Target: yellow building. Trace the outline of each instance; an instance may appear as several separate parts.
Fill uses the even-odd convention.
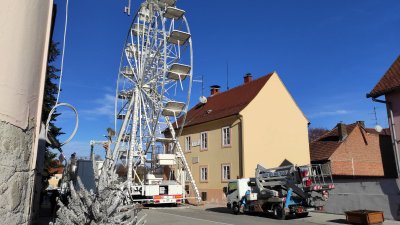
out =
[[[275,167],[289,163],[301,165],[310,163],[308,136],[308,121],[288,91],[276,72],[264,76],[252,81],[251,73],[244,76],[244,84],[224,92],[219,92],[219,86],[212,86],[210,96],[205,104],[199,103],[188,111],[184,128],[179,140],[198,187],[203,200],[209,202],[222,203],[225,199],[222,189],[230,179],[254,176],[256,165],[261,164],[266,167]]]
[[[60,180],[62,179],[63,175],[64,168],[62,167],[57,167],[53,168],[49,168],[49,173],[53,175],[48,179],[48,185],[47,189],[49,190],[58,189],[60,186]]]

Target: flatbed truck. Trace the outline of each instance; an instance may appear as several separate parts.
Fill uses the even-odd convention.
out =
[[[306,217],[310,211],[322,210],[324,205],[328,199],[330,191],[335,188],[332,178],[331,170],[329,164],[315,164],[311,165],[297,166],[291,165],[267,169],[260,165],[257,165],[255,177],[251,178],[244,178],[230,181],[224,191],[227,198],[227,206],[235,214],[251,212],[260,212],[274,215],[276,219],[284,219],[290,215],[294,215],[298,217]]]

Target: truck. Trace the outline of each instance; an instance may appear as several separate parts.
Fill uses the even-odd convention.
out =
[[[292,215],[298,217],[306,217],[310,211],[315,211],[322,210],[329,197],[329,192],[335,188],[332,177],[331,169],[329,164],[312,164],[300,166],[291,165],[268,169],[258,164],[257,166],[254,178],[243,178],[229,181],[227,187],[224,187],[224,192],[227,198],[227,206],[234,214],[256,212],[271,214],[278,219],[284,219],[288,216]]]

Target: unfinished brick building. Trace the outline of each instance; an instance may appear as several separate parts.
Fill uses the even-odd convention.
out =
[[[389,130],[385,129],[379,133],[371,128],[366,128],[361,120],[355,123],[347,125],[343,123],[339,123],[330,131],[326,133],[314,141],[310,143],[310,155],[312,163],[331,163],[332,171],[334,176],[355,176],[378,177],[391,177],[395,176],[395,164],[392,146],[391,145],[391,138]]]

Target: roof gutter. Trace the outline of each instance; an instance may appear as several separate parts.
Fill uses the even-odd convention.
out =
[[[399,158],[400,158],[398,149],[398,145],[396,145],[400,142],[397,139],[396,131],[394,126],[395,126],[391,102],[378,99],[377,99],[374,97],[372,97],[372,100],[375,102],[386,104],[388,116],[389,118],[391,135],[392,137],[392,142],[393,148],[395,152],[395,161],[396,165],[397,177],[400,177],[400,173]],[[368,93],[367,95],[367,98],[371,97]]]

